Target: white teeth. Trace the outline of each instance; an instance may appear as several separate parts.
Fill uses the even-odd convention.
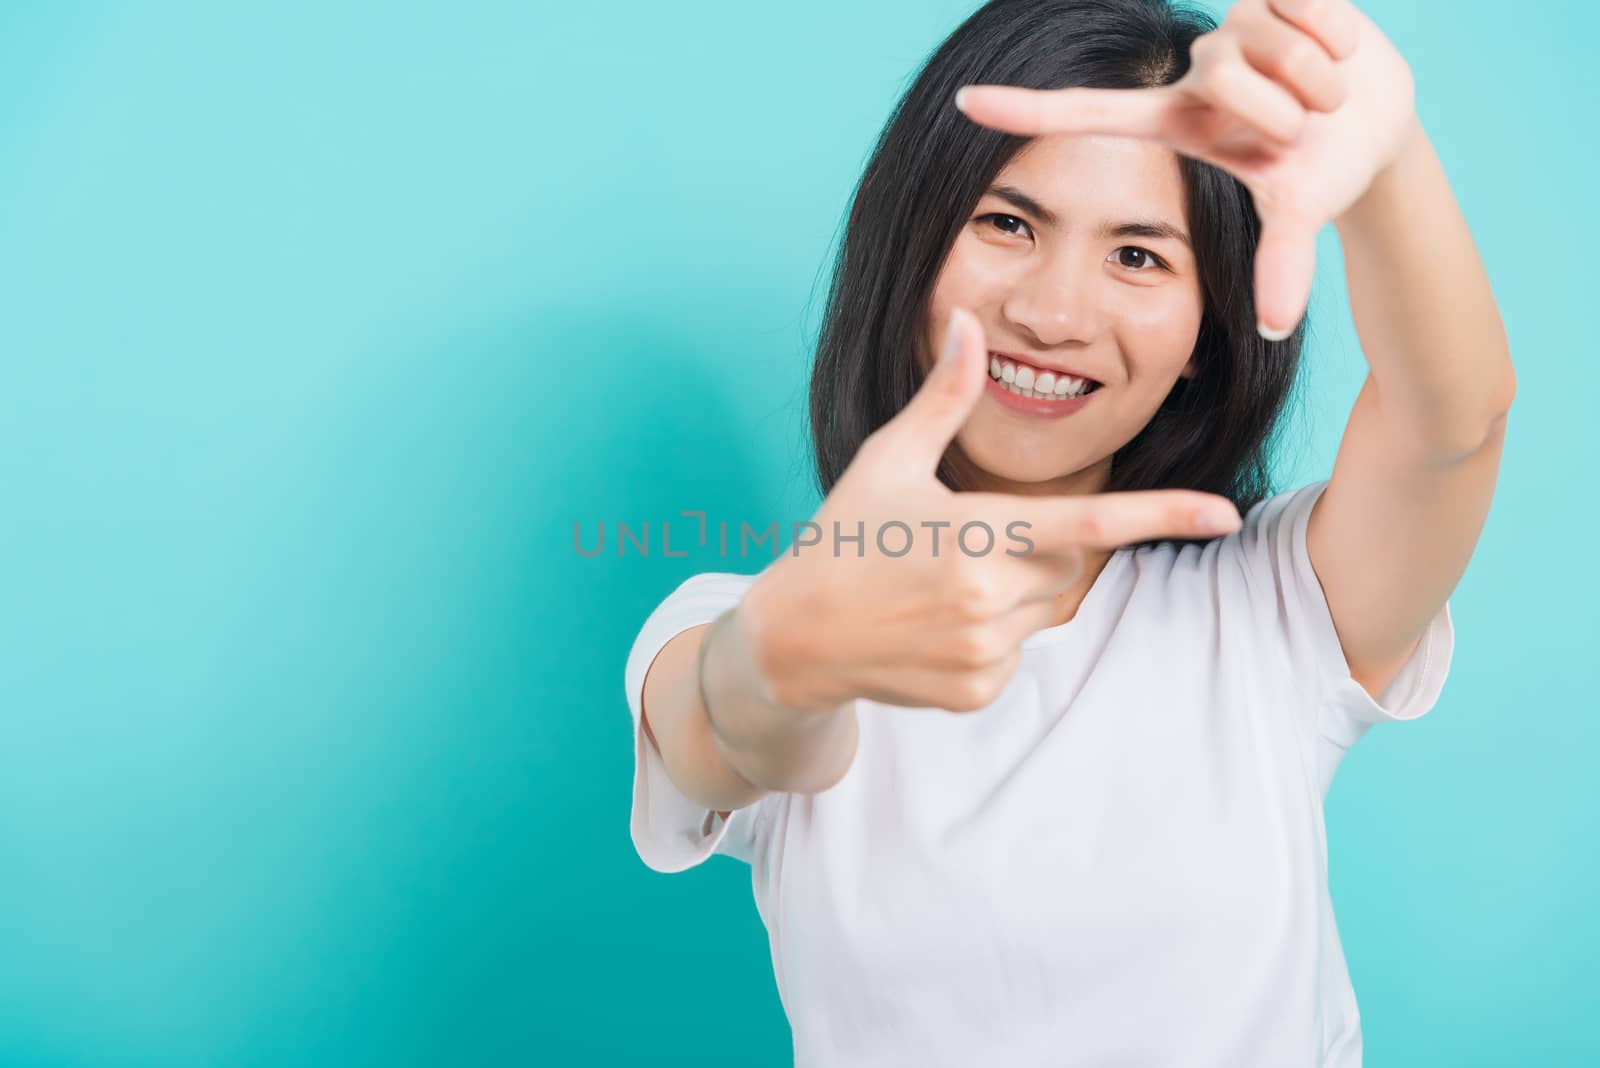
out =
[[[1070,396],[1074,397],[1082,395],[1081,393],[1069,394],[1053,391],[1049,393],[1042,393],[1034,389],[1022,389],[1012,384],[1002,383],[1000,388],[1023,397],[1061,400],[1066,399]]]
[[[1089,391],[1090,381],[1050,371],[1037,371],[1030,366],[1014,364],[991,354],[989,373],[1009,391],[1025,397],[1040,397],[1056,399],[1081,396]]]

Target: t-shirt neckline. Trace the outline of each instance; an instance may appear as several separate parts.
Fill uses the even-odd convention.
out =
[[[1124,558],[1132,550],[1127,546],[1121,546],[1114,551],[1086,593],[1073,617],[1063,622],[1030,634],[1022,641],[1020,648],[1027,649],[1055,644],[1070,637],[1086,618],[1092,618],[1099,610],[1114,573],[1122,566]]]

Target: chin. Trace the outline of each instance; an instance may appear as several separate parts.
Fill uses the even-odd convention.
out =
[[[1045,483],[1059,480],[1078,473],[1083,466],[1064,459],[1051,460],[1047,458],[1029,457],[1018,457],[1014,447],[1010,449],[982,448],[969,453],[975,465],[990,476],[1014,483]]]

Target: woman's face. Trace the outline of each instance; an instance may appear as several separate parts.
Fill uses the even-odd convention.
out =
[[[988,490],[1034,494],[1098,491],[1108,482],[1112,455],[1142,430],[1180,377],[1193,376],[1192,356],[1202,319],[1203,299],[1188,238],[1184,188],[1177,155],[1152,141],[1086,135],[1053,135],[1036,138],[1005,166],[967,219],[936,281],[924,341],[924,361],[937,354],[952,305],[970,309],[983,325],[994,371],[996,353],[1002,363],[1037,371],[1066,368],[1101,384],[1072,411],[1021,411],[992,379],[957,437],[954,461]],[[1119,230],[1132,224],[1169,228],[1169,235]]]

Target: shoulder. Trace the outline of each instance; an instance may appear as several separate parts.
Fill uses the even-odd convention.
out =
[[[1280,629],[1292,625],[1297,591],[1304,589],[1307,566],[1303,546],[1308,515],[1328,480],[1319,480],[1270,493],[1246,509],[1239,529],[1225,536],[1205,540],[1160,542],[1123,550],[1129,561],[1129,604],[1164,617],[1194,621],[1197,614],[1234,630]]]
[[[756,580],[758,575],[713,571],[694,574],[682,580],[668,593],[656,607],[655,612],[686,612],[692,615],[714,606],[718,612],[735,603]]]
[[[1224,575],[1257,585],[1269,581],[1275,584],[1283,582],[1300,563],[1307,525],[1315,503],[1330,482],[1326,478],[1274,492],[1253,504],[1243,515],[1240,529],[1214,542],[1218,564],[1226,570]]]

